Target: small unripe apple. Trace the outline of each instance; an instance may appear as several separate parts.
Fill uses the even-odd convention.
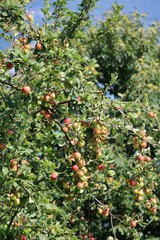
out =
[[[56,96],[54,92],[50,93],[50,98],[55,99]]]
[[[50,177],[52,181],[55,181],[57,179],[58,175],[58,173],[54,173],[56,172],[52,173]]]
[[[76,165],[73,165],[72,168],[73,171],[78,171],[79,169],[80,168]]]
[[[137,225],[136,221],[132,220],[130,223],[130,224],[134,229]]]
[[[23,86],[22,88],[22,92],[24,92],[26,94],[30,94],[31,92],[31,90],[29,86]]]
[[[42,50],[43,48],[43,44],[39,43],[37,43],[35,47],[37,50]]]
[[[40,109],[40,113],[43,117],[44,116],[46,115],[46,111],[42,109],[41,111]]]
[[[13,68],[13,64],[10,62],[9,61],[6,65],[6,68],[9,70]]]
[[[150,209],[150,212],[154,213],[152,214],[157,214],[157,208],[154,208],[154,207]]]
[[[156,115],[152,112],[150,111],[147,113],[148,117],[152,118]]]
[[[84,176],[84,174],[83,170],[78,170],[77,173],[78,176],[80,177]]]
[[[56,59],[52,62],[57,65],[60,63],[60,60],[58,59]]]
[[[157,199],[156,198],[152,198],[150,199],[153,204],[156,204],[157,203]]]
[[[82,159],[78,161],[78,165],[80,169],[81,168],[85,166],[86,164],[84,159]]]

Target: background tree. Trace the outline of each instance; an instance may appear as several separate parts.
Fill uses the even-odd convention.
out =
[[[145,103],[150,104],[150,106],[158,109],[159,101],[160,78],[159,65],[159,55],[160,51],[159,38],[159,22],[154,23],[150,26],[144,26],[145,22],[145,16],[141,15],[137,12],[129,15],[120,14],[122,18],[116,25],[115,27],[106,32],[98,39],[92,42],[90,50],[90,55],[96,59],[100,67],[96,69],[100,74],[98,81],[104,84],[111,84],[111,75],[114,74],[117,76],[116,82],[110,87],[109,92],[116,97],[118,96],[128,101],[138,99]],[[111,12],[106,14],[106,21],[112,18],[113,12]],[[100,24],[103,28],[104,23]],[[93,35],[94,30],[92,30]]]
[[[89,12],[97,1],[83,0],[78,8],[78,12],[70,11],[67,7],[67,1],[58,0],[53,3],[45,0],[43,9],[44,17],[42,27],[35,26],[33,16],[26,14],[25,7],[29,1],[11,1],[0,1],[0,18],[1,36],[10,41],[11,47],[5,52],[1,52],[0,79],[0,115],[1,119],[0,144],[0,155],[1,159],[0,168],[0,203],[0,238],[17,240],[36,239],[45,240],[60,239],[87,239],[91,240],[114,239],[148,239],[152,234],[148,230],[143,234],[146,224],[159,222],[157,192],[159,181],[159,163],[158,116],[147,104],[143,106],[139,101],[124,102],[120,99],[112,100],[106,97],[105,90],[97,88],[97,62],[83,51],[93,40],[102,36],[105,31],[111,30],[120,19],[119,14],[121,6],[115,6],[115,11],[111,18],[103,24],[103,28],[98,28],[94,33],[94,38],[90,34],[91,23],[89,19]],[[158,236],[159,233],[155,231],[154,236]],[[11,74],[11,68],[15,73]]]

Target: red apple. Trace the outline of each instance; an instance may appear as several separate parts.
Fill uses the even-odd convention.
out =
[[[142,149],[145,149],[147,146],[147,142],[142,142],[140,145]]]
[[[33,20],[33,16],[31,14],[27,14],[26,16],[29,21],[32,21]]]
[[[137,160],[141,162],[144,161],[145,158],[143,157],[145,156],[139,155],[137,156]]]
[[[155,116],[153,112],[150,111],[146,114],[148,114],[148,117],[153,118]]]
[[[10,62],[9,61],[6,65],[6,68],[10,70],[11,69],[13,68],[13,64]]]
[[[22,92],[24,92],[26,94],[30,94],[31,92],[31,90],[29,86],[23,86],[22,88]]]
[[[103,210],[102,215],[102,216],[107,217],[109,214],[110,209],[108,208],[107,208]]]
[[[131,186],[136,186],[136,184],[137,184],[135,180],[129,180],[130,187]]]
[[[51,118],[51,115],[48,111],[45,115],[46,120],[47,119]]]
[[[43,45],[41,43],[37,43],[35,47],[37,50],[42,50],[43,49]]]
[[[132,220],[130,223],[130,225],[134,228],[135,228],[137,224],[136,221]]]
[[[148,156],[146,156],[145,159],[146,162],[151,162],[151,158]]]
[[[46,101],[49,101],[50,99],[50,95],[48,94],[46,94],[43,99]]]
[[[101,132],[100,129],[96,128],[93,128],[93,134],[98,135],[100,135]]]
[[[15,134],[14,130],[11,130],[11,129],[7,131],[6,134],[7,135],[14,135]]]
[[[99,164],[97,168],[99,168],[97,169],[101,171],[104,170],[106,166],[103,164]]]
[[[27,240],[27,237],[25,235],[21,234],[20,236],[20,240]]]
[[[70,124],[72,122],[71,118],[65,118],[63,121],[64,124]]]
[[[62,127],[63,130],[66,134],[69,130],[68,127],[64,126],[65,127]]]
[[[57,179],[58,175],[58,173],[54,172],[52,173],[50,179],[51,177],[51,180],[55,181]]]
[[[6,144],[4,143],[0,143],[0,150],[4,150],[6,148]]]
[[[73,165],[72,168],[73,171],[78,171],[79,169],[80,168],[76,165]]]
[[[76,186],[77,186],[78,189],[83,189],[84,187],[84,183],[82,182],[78,182]]]

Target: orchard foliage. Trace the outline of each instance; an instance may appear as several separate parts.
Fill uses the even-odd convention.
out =
[[[0,77],[0,115],[1,119],[0,144],[0,184],[0,239],[38,239],[42,240],[63,239],[73,240],[80,239],[142,239],[143,232],[147,224],[159,222],[158,210],[159,206],[158,196],[159,176],[159,115],[148,105],[142,105],[139,101],[125,102],[116,99],[112,100],[106,96],[105,92],[97,87],[97,62],[82,51],[90,42],[101,37],[104,32],[112,30],[120,19],[118,13],[121,7],[115,6],[115,12],[110,20],[103,25],[103,29],[97,29],[92,37],[86,32],[90,27],[89,12],[97,1],[83,0],[77,13],[66,8],[67,1],[56,0],[53,4],[46,0],[42,11],[44,15],[42,27],[34,26],[34,18],[25,12],[25,7],[29,1],[12,1],[0,1],[1,10],[0,17],[1,36],[9,40],[12,46],[5,52],[1,52]],[[144,237],[149,240],[149,232],[146,230]]]

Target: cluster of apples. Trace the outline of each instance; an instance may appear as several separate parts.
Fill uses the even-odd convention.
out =
[[[54,105],[54,101],[52,100],[54,100],[56,96],[54,92],[49,93],[45,94],[42,98],[42,101],[46,102],[50,104],[50,106],[53,106]],[[51,119],[51,113],[48,111],[44,109],[41,109],[40,112],[41,115],[43,116],[47,119]]]

